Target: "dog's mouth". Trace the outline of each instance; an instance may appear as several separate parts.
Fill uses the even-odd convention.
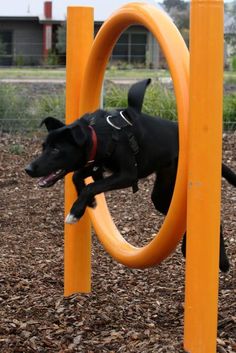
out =
[[[38,184],[41,188],[44,188],[49,187],[53,185],[59,180],[63,178],[67,173],[66,170],[63,170],[61,169],[46,176],[40,178]]]

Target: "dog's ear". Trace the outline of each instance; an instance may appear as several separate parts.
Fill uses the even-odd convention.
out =
[[[43,120],[40,125],[40,128],[44,123],[46,127],[49,132],[53,130],[55,130],[64,126],[65,126],[65,124],[59,120],[55,118],[51,117],[48,117],[44,119]]]
[[[128,107],[134,109],[136,112],[141,113],[143,102],[144,97],[146,89],[151,82],[151,79],[146,79],[141,81],[140,81],[131,86],[128,93]]]
[[[81,146],[85,144],[88,138],[89,133],[88,132],[86,128],[81,124],[76,124],[75,126],[74,124],[68,127],[68,128],[73,139],[76,144],[76,145]]]

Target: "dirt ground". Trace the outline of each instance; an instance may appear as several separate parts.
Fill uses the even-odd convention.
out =
[[[25,175],[24,166],[36,155],[40,148],[40,138],[35,136],[25,137],[2,134],[1,139],[0,170],[0,206],[1,210],[0,247],[0,353],[71,353],[75,352],[90,353],[125,353],[129,352],[142,353],[183,352],[184,276],[185,262],[181,255],[179,247],[173,255],[157,267],[143,270],[128,269],[112,260],[105,252],[95,236],[93,236],[93,288],[91,294],[79,294],[63,299],[63,182],[59,182],[52,189],[42,190],[37,187],[36,182]],[[217,346],[218,353],[229,353],[236,352],[236,303],[235,299],[236,269],[236,193],[233,187],[223,181],[222,208],[222,219],[231,269],[227,274],[220,274],[219,307],[219,318]],[[162,221],[150,202],[150,195],[152,178],[141,182],[141,190],[134,196],[130,190],[124,190],[106,195],[114,219],[121,233],[133,244],[142,244],[148,241],[156,232]],[[224,161],[236,171],[236,133],[224,135]]]

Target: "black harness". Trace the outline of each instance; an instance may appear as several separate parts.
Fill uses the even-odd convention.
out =
[[[114,130],[112,135],[115,145],[117,142],[117,138],[119,137],[119,133],[120,131],[124,131],[127,135],[130,147],[135,156],[136,155],[137,155],[139,151],[139,147],[135,137],[133,133],[132,122],[128,119],[130,119],[128,115],[123,112],[125,111],[121,111],[114,115],[108,115],[106,118],[107,123],[111,126],[112,126]],[[113,151],[112,145],[111,147],[110,145],[111,151],[108,151],[108,156],[110,156]]]
[[[113,128],[112,133],[111,140],[107,148],[106,157],[108,158],[112,155],[119,140],[121,131],[125,133],[128,139],[129,145],[134,156],[134,163],[136,171],[136,179],[132,186],[133,193],[138,192],[138,182],[137,159],[137,155],[139,152],[139,147],[136,139],[133,132],[133,125],[132,120],[127,111],[115,111],[114,114],[105,116],[106,122]],[[95,125],[95,120],[92,118],[90,122],[91,126]]]
[[[107,123],[111,126],[112,126],[114,130],[113,130],[111,142],[108,147],[107,153],[107,157],[110,157],[114,150],[116,145],[119,140],[119,134],[122,130],[127,135],[128,141],[131,149],[134,155],[134,160],[136,171],[136,179],[132,186],[133,192],[134,193],[138,191],[138,184],[137,161],[137,157],[136,157],[139,151],[139,147],[136,139],[133,132],[133,125],[131,120],[127,112],[125,114],[124,111],[120,111],[113,115],[108,115],[106,118]]]

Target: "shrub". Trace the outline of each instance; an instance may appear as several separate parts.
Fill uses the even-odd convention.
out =
[[[172,89],[166,87],[158,83],[155,83],[148,88],[145,96],[143,108],[144,112],[151,115],[158,116],[172,120],[176,120],[176,107],[175,98]],[[105,109],[119,108],[123,108],[127,106],[127,90],[121,87],[111,86],[107,88],[107,90],[104,102]]]
[[[40,120],[48,116],[52,116],[62,120],[64,120],[65,114],[65,95],[64,90],[63,92],[51,95],[49,95],[41,96],[39,100],[38,98],[35,103],[35,108],[34,115],[36,115]]]
[[[14,65],[15,65],[19,67],[24,66],[25,62],[24,60],[24,56],[22,55],[16,55],[18,56],[14,56]]]
[[[57,66],[59,63],[59,57],[57,55],[55,51],[51,50],[49,50],[48,55],[44,61],[44,65],[49,66]]]
[[[0,130],[7,131],[23,131],[37,129],[42,119],[48,116],[54,116],[64,121],[65,109],[65,94],[64,90],[56,93],[40,95],[36,94],[33,98],[29,96],[28,91],[18,85],[14,86],[10,84],[2,84],[0,87]],[[172,89],[154,82],[147,90],[144,101],[143,111],[148,114],[165,118],[175,120],[177,115],[175,97]],[[108,110],[119,108],[123,108],[127,107],[127,94],[128,88],[123,88],[110,84],[105,87],[104,107]],[[224,127],[227,129],[236,129],[236,94],[229,94],[224,96],[224,109],[223,113],[224,119]]]
[[[232,59],[231,63],[232,69],[232,70],[236,72],[236,56],[233,56]]]
[[[29,106],[30,102],[26,95],[21,91],[19,93],[19,88],[15,86],[8,84],[2,84],[0,87],[0,119],[1,129],[7,131],[20,129],[18,128],[24,125],[30,117],[28,113]]]
[[[236,125],[236,94],[230,94],[224,96],[223,112],[224,122],[224,126],[226,129],[230,129],[231,128],[235,129]]]
[[[42,96],[35,95],[35,98],[29,97],[28,90],[19,89],[20,86],[15,86],[8,84],[2,84],[0,87],[0,130],[5,131],[30,130],[38,128],[39,125],[42,119],[47,116],[54,116],[60,119],[64,119],[65,103],[64,91],[59,94],[46,95]]]

